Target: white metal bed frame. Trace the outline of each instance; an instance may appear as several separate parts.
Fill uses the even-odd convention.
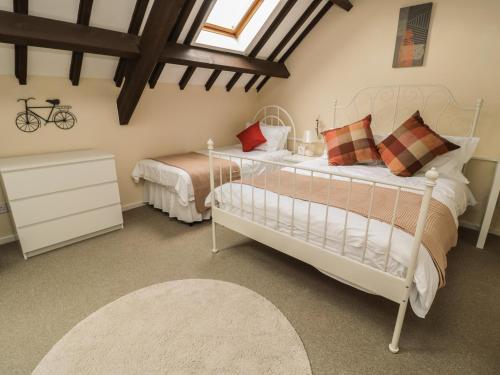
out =
[[[295,150],[296,142],[296,131],[294,122],[292,116],[283,108],[277,105],[269,105],[263,107],[258,110],[254,116],[253,121],[260,121],[267,125],[278,126],[286,126],[290,127],[293,137],[292,141],[293,143],[292,147],[292,151]],[[285,117],[282,117],[284,113]]]
[[[483,103],[483,99],[477,98],[475,107],[463,107],[458,103],[449,89],[441,85],[425,85],[407,84],[405,85],[394,85],[367,87],[357,92],[347,105],[342,106],[338,105],[338,100],[333,100],[333,128],[356,121],[368,114],[372,114],[372,120],[371,127],[376,134],[390,133],[407,119],[418,109],[428,125],[441,134],[454,135],[442,132],[452,130],[463,136],[470,137],[475,135],[480,113]],[[472,122],[467,115],[465,120],[461,115],[473,113]],[[449,125],[446,129],[439,126],[442,122]]]
[[[426,173],[425,188],[409,187],[403,184],[390,183],[372,178],[360,178],[341,173],[269,161],[264,163],[280,168],[292,168],[294,175],[299,170],[311,176],[310,189],[312,189],[313,174],[318,173],[328,176],[330,186],[334,177],[346,178],[350,184],[346,205],[342,247],[337,254],[325,248],[327,230],[329,205],[325,205],[325,220],[322,246],[309,242],[309,229],[311,197],[308,202],[308,209],[306,240],[294,236],[294,210],[296,198],[293,198],[292,205],[291,229],[289,234],[279,231],[279,212],[280,202],[278,194],[276,228],[266,224],[266,202],[264,198],[264,225],[254,220],[254,187],[252,187],[251,205],[252,209],[250,216],[243,213],[243,194],[240,195],[240,202],[233,202],[231,189],[231,202],[216,202],[214,177],[217,172],[213,168],[213,156],[227,157],[231,163],[234,159],[246,159],[253,163],[262,161],[246,157],[240,158],[214,151],[214,143],[208,140],[211,192],[213,253],[219,252],[216,242],[216,225],[219,224],[309,264],[334,276],[384,297],[400,305],[389,350],[393,353],[399,352],[399,341],[410,292],[416,268],[418,255],[432,194],[439,173],[433,168]],[[363,263],[344,256],[346,230],[348,221],[350,193],[353,181],[360,181],[371,185],[371,196],[369,202],[364,245],[364,253],[366,253],[367,242],[374,191],[376,186],[389,186],[397,190],[393,209],[391,227],[385,255],[385,270],[377,269]],[[387,261],[389,257],[397,209],[402,189],[416,192],[423,195],[415,233],[411,246],[411,254],[405,277],[398,277],[387,272]],[[356,103],[356,99],[367,93],[372,110],[374,101],[383,96],[391,97],[393,101],[392,120],[390,124],[395,127],[402,106],[400,101],[403,90],[408,89],[422,96],[424,107],[420,107],[424,113],[430,100],[438,93],[446,95],[447,99],[440,108],[440,113],[435,123],[435,127],[446,111],[451,106],[464,111],[473,112],[473,118],[466,136],[472,136],[476,128],[482,103],[482,100],[478,100],[475,109],[459,107],[448,89],[441,86],[409,86],[387,86],[362,90],[356,95],[349,105],[342,108],[346,109]],[[422,95],[424,88],[432,88],[429,95]],[[264,197],[267,197],[267,176],[264,185]],[[239,214],[230,211],[227,207],[239,208]],[[334,113],[334,125],[338,107],[335,100]],[[233,189],[233,180],[230,174],[229,188]],[[409,114],[413,113],[419,106],[413,106]],[[359,118],[359,109],[355,108],[357,118]],[[376,122],[378,116],[373,116]]]

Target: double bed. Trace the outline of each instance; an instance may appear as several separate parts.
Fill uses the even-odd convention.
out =
[[[448,89],[440,86],[390,86],[361,90],[347,107],[334,107],[334,117],[347,116],[350,110],[354,119],[371,112],[380,134],[387,134],[398,125],[398,121],[419,108],[435,129],[440,128],[462,142],[460,150],[452,156],[459,159],[452,172],[445,158],[411,177],[401,177],[393,174],[384,165],[329,166],[327,159],[319,158],[291,166],[281,162],[264,162],[276,169],[272,172],[228,182],[218,187],[212,184],[212,194],[206,199],[212,208],[213,251],[217,253],[216,224],[222,225],[314,266],[320,271],[335,279],[365,291],[380,295],[400,305],[389,350],[394,353],[399,352],[399,340],[408,301],[417,316],[426,317],[438,289],[445,285],[446,254],[457,242],[458,218],[474,200],[461,169],[473,153],[478,138],[473,137],[480,113],[481,101],[473,108],[463,108],[456,103]],[[210,151],[211,158],[224,156],[219,152]],[[217,175],[217,169],[211,166],[211,177]],[[343,119],[333,123],[342,125]]]
[[[284,234],[291,234],[293,213],[293,237],[339,254],[342,244],[346,217],[345,210],[329,206],[328,220],[325,220],[326,205],[319,203],[298,199],[293,200],[291,196],[280,194],[278,210],[278,194],[254,186],[247,178],[242,185],[238,182],[233,182],[215,190],[215,199],[219,207],[235,215],[272,228]],[[355,261],[359,261],[365,248],[365,235],[367,234],[364,264],[383,270],[385,265],[385,254],[392,225],[372,219],[366,234],[367,218],[351,211],[347,217],[344,256]],[[353,182],[361,183],[374,180],[385,182],[385,187],[391,184],[404,186],[410,192],[414,189],[425,189],[426,177],[422,175],[406,178],[394,176],[387,168],[380,166],[359,166],[333,167],[322,157],[290,167],[283,167],[281,171],[293,173],[296,168],[297,174],[309,177],[311,172],[315,178],[329,179],[330,173],[335,173],[331,179],[346,180],[346,176],[353,178]],[[410,305],[417,316],[424,318],[429,311],[439,286],[439,276],[433,261],[427,250],[421,245],[413,285],[410,294]],[[452,213],[454,224],[458,227],[458,218],[475,200],[466,184],[447,178],[440,177],[437,181],[433,191],[432,197],[445,205]],[[404,278],[410,259],[407,245],[412,242],[412,235],[399,228],[394,228],[389,258],[386,269],[392,275]],[[319,270],[335,278],[335,276],[318,266]],[[277,219],[279,211],[279,226]],[[370,290],[360,287],[366,291]]]
[[[193,183],[190,174],[181,168],[152,159],[144,159],[137,162],[132,172],[132,178],[137,183],[144,179],[144,201],[156,208],[168,213],[169,217],[188,223],[199,222],[211,218],[210,209],[200,213],[196,208]],[[236,161],[243,176],[254,175],[259,175],[269,166],[262,163],[262,161],[281,161],[291,153],[286,147],[285,141],[285,147],[273,151],[255,150],[248,152],[243,152],[240,144],[231,145],[217,149],[225,155],[220,157],[226,159],[232,158]],[[254,116],[252,122],[258,121],[269,126],[288,127],[293,150],[295,146],[295,126],[292,118],[286,110],[276,105],[269,105],[258,110]],[[196,152],[208,156],[207,149]],[[244,159],[244,157],[251,157],[253,161]],[[209,172],[207,168],[207,177]]]

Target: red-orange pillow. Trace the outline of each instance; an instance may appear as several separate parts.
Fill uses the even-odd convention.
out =
[[[328,149],[328,157],[329,165],[343,165],[366,164],[377,162],[381,160],[373,136],[370,126],[371,122],[371,114],[361,120],[352,124],[341,127],[328,130],[322,132]]]
[[[256,147],[263,143],[268,142],[267,141],[262,132],[258,121],[238,134],[236,134],[242,145],[242,151],[246,152],[252,151]]]

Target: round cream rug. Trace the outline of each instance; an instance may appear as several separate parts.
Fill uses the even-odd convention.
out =
[[[96,311],[73,328],[53,347],[34,370],[35,375],[72,374],[235,374],[311,374],[310,364],[302,342],[294,329],[285,317],[272,303],[253,291],[232,283],[212,280],[190,279],[157,284],[126,295]]]

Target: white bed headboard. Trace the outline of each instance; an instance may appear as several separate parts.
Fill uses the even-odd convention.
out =
[[[448,135],[465,136],[474,136],[483,100],[478,98],[474,107],[463,107],[458,104],[449,89],[440,85],[392,85],[365,88],[356,93],[351,101],[346,106],[339,106],[336,99],[334,103],[333,127],[342,126],[359,120],[368,114],[372,114],[372,128],[374,133],[382,135],[388,134],[400,125],[416,111],[419,110],[426,123],[437,132]]]
[[[257,111],[252,121],[259,121],[263,122],[268,125],[279,126],[287,126],[291,128],[293,143],[292,150],[295,150],[296,135],[295,130],[295,125],[292,117],[286,110],[281,107],[277,105],[269,105],[263,107]]]

